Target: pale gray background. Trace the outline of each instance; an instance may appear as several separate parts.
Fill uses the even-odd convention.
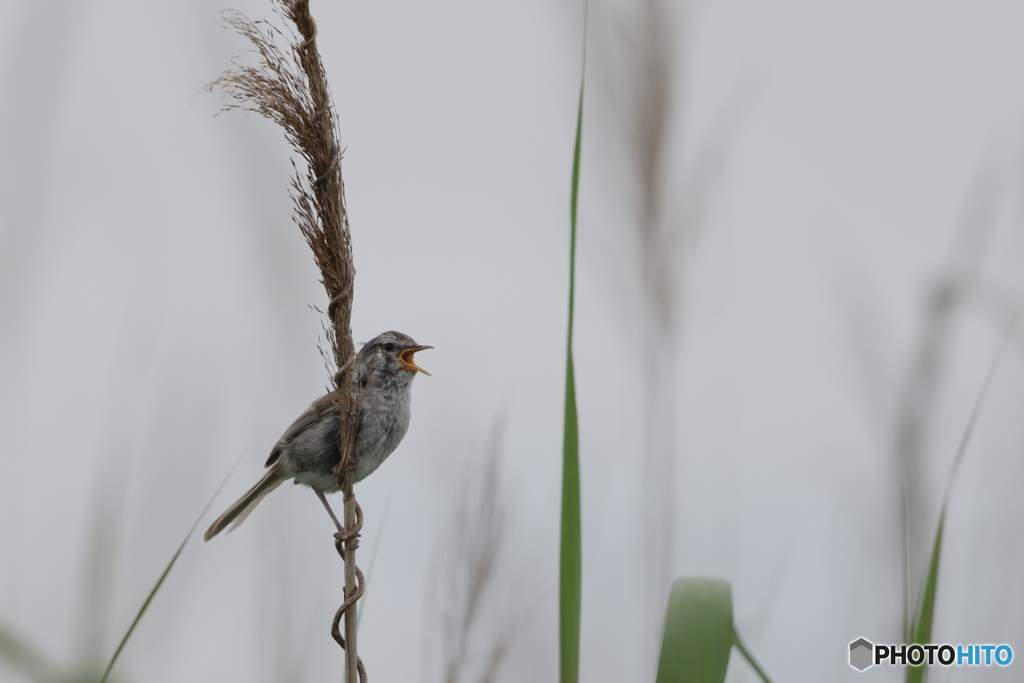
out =
[[[693,195],[695,148],[724,129],[714,178],[676,256],[678,336],[659,345],[676,391],[668,440],[674,452],[671,574],[713,574],[732,581],[739,630],[776,681],[861,680],[845,661],[850,640],[897,641],[901,593],[894,431],[899,401],[921,343],[926,300],[939,278],[957,271],[1015,298],[1024,294],[1024,6],[1014,2],[709,2],[677,9],[676,105],[666,159],[666,211],[685,216],[676,199]],[[311,258],[289,216],[287,148],[279,131],[253,114],[216,114],[221,100],[201,91],[245,45],[214,23],[223,5],[269,17],[265,1],[130,3],[77,1],[0,3],[0,623],[67,667],[110,653],[158,575],[234,462],[239,464],[205,523],[254,481],[276,436],[330,381],[316,347],[325,300]],[[438,348],[419,357],[434,376],[416,379],[413,425],[401,448],[358,492],[367,517],[362,564],[376,552],[359,642],[373,681],[439,681],[439,567],[454,512],[475,481],[497,421],[507,533],[477,646],[514,624],[515,641],[500,681],[557,679],[557,555],[570,166],[582,38],[582,5],[550,2],[315,2],[321,47],[339,111],[358,277],[353,327],[357,343],[392,328]],[[584,566],[582,680],[650,680],[659,610],[645,603],[646,566],[649,511],[643,485],[645,387],[632,206],[617,70],[634,6],[593,2],[581,203],[576,347],[582,448]],[[327,631],[343,585],[328,518],[310,491],[286,486],[266,500],[241,529],[207,544],[193,538],[117,666],[125,681],[323,681],[340,679],[341,654]],[[1024,658],[1024,368],[1019,337],[1002,359],[952,499],[935,641],[1009,643]],[[932,516],[963,426],[1008,319],[1003,299],[983,292],[956,309],[927,431],[925,481]],[[102,543],[110,594],[89,597],[89,550]],[[1011,671],[970,671],[970,680],[1010,680]],[[730,682],[754,680],[735,657]],[[874,671],[872,680],[900,680],[899,671]],[[0,680],[21,680],[0,663]]]

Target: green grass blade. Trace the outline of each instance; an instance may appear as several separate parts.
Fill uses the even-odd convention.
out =
[[[770,679],[745,646],[739,636],[738,632],[734,633],[735,639],[735,645],[741,654],[748,663],[755,671],[764,683],[771,683]]]
[[[577,683],[579,670],[579,652],[582,566],[581,555],[581,526],[577,420],[572,356],[570,351],[567,366],[565,414],[565,433],[563,447],[563,472],[560,561],[560,683]]]
[[[656,679],[656,683],[722,683],[725,679],[732,645],[738,642],[733,625],[731,586],[727,581],[715,578],[680,577],[673,584],[667,607],[664,632]]]
[[[1014,315],[992,360],[973,406],[956,452],[944,495],[926,576],[919,605],[914,619],[910,642],[918,644],[931,644],[932,629],[937,593],[939,567],[940,563],[945,521],[951,489],[979,417],[983,403],[991,384],[999,361],[1016,325],[1018,317]],[[927,667],[906,666],[906,683],[923,683],[926,679]]]
[[[938,572],[940,561],[946,511],[945,503],[940,513],[938,524],[923,591],[921,604],[919,608],[911,639],[911,643],[926,644],[931,643],[931,635],[937,589]],[[917,667],[908,665],[906,669],[906,683],[923,683],[927,669],[923,666]]]
[[[101,678],[99,683],[107,683],[111,672],[122,651],[165,580],[181,554],[185,546],[192,536],[227,482],[241,458],[239,458],[206,505],[203,510],[190,529],[139,609],[133,621],[114,652]]]
[[[195,528],[195,525],[186,536],[146,598],[135,617],[132,623],[120,642],[106,668],[101,679],[100,683],[107,683],[111,671],[124,647],[148,608],[156,594],[176,562]]]
[[[560,683],[577,683],[579,675],[579,655],[582,567],[579,457],[578,427],[573,354],[574,293],[578,195],[583,112],[584,74],[581,79],[573,160],[570,213],[570,257],[567,349],[564,424],[560,562],[559,627],[560,639]],[[584,25],[584,73],[586,49],[586,19]]]
[[[944,505],[948,501],[953,482],[961,464],[969,442],[978,420],[983,403],[995,374],[999,361],[1011,338],[1019,318],[1014,314],[994,355],[973,406],[956,452],[944,495]]]

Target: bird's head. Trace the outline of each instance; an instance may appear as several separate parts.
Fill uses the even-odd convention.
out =
[[[414,356],[418,351],[434,348],[426,345],[419,345],[410,336],[394,331],[389,331],[381,334],[365,344],[358,354],[357,365],[361,365],[371,371],[389,373],[410,373],[421,372],[428,375],[431,374],[414,363]]]

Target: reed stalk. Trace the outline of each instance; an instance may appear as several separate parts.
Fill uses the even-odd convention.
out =
[[[350,326],[355,272],[341,167],[342,151],[338,142],[338,124],[328,83],[317,45],[317,26],[311,14],[309,0],[274,0],[274,11],[285,21],[282,30],[267,21],[254,21],[236,11],[225,12],[223,22],[251,42],[258,57],[256,66],[236,65],[208,86],[222,91],[230,103],[226,107],[254,111],[280,125],[302,164],[294,160],[290,194],[294,204],[293,217],[313,253],[329,301],[327,313],[331,323],[328,333],[335,369],[333,383],[340,423],[339,436],[340,461],[334,470],[343,494],[345,531],[339,534],[335,544],[345,563],[345,600],[332,623],[332,635],[346,651],[345,682],[366,681],[366,674],[356,652],[356,611],[353,607],[365,588],[362,575],[354,561],[362,519],[353,491],[353,453],[358,417],[358,389],[353,387],[352,375],[355,353]],[[339,633],[339,620],[345,614],[345,636]]]

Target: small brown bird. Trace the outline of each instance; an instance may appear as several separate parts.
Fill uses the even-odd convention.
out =
[[[428,373],[413,362],[414,353],[434,347],[417,344],[410,336],[389,330],[366,343],[355,358],[353,380],[361,389],[361,404],[354,450],[355,460],[354,481],[358,482],[370,475],[397,447],[409,427],[410,415],[411,384],[416,372]],[[247,492],[211,525],[203,538],[208,541],[233,523],[232,529],[242,523],[264,497],[282,483],[290,479],[312,488],[323,503],[340,531],[341,526],[323,494],[340,490],[334,468],[339,462],[338,421],[333,392],[319,398],[285,431],[272,450],[266,464],[268,470],[261,480]]]

